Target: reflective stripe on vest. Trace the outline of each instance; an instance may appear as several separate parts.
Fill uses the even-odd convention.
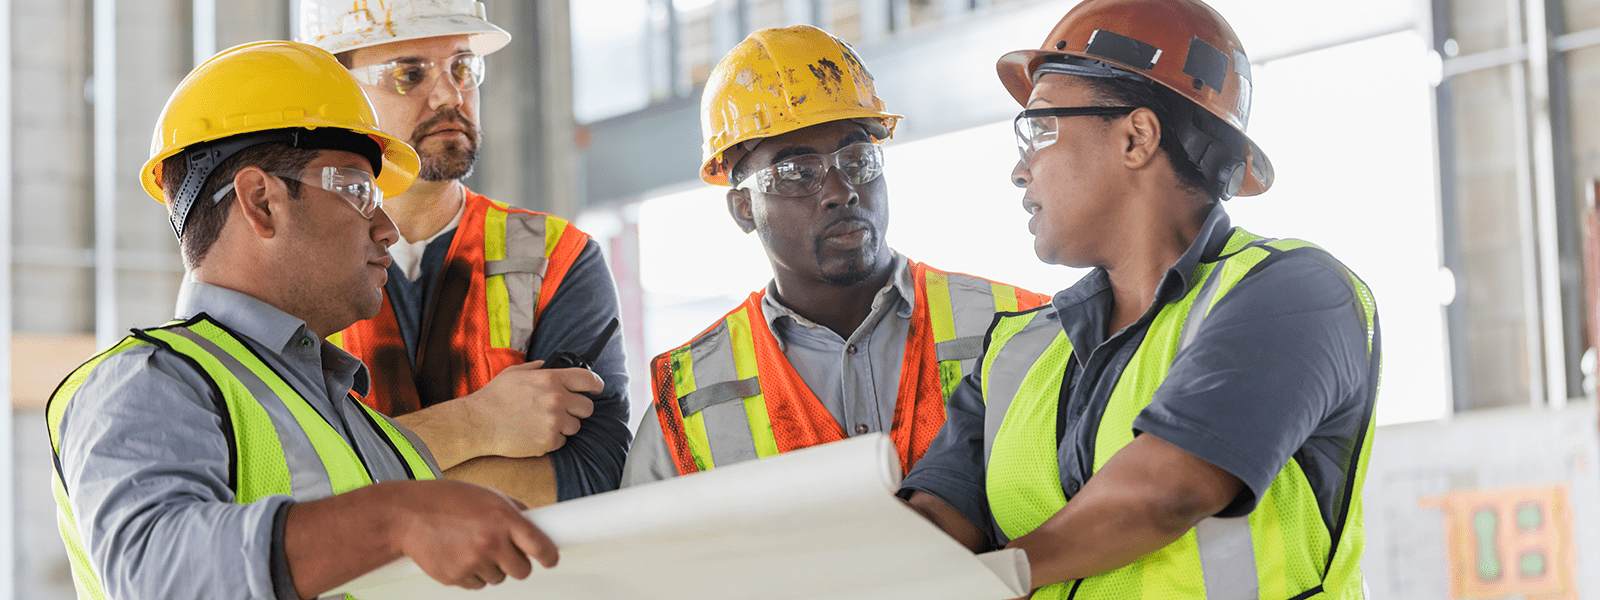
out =
[[[160,328],[139,331],[77,369],[60,385],[47,404],[47,423],[56,465],[53,487],[58,509],[58,525],[69,554],[79,598],[105,599],[106,595],[91,566],[74,517],[60,467],[60,424],[71,399],[97,366],[108,357],[137,346],[152,344],[180,355],[202,372],[221,396],[233,449],[229,486],[235,492],[235,502],[245,504],[272,495],[289,495],[302,502],[341,493],[372,483],[370,473],[350,444],[286,381],[231,332],[203,315]],[[413,479],[433,479],[433,470],[409,438],[373,410],[357,403],[371,424],[405,464]]]
[[[1180,539],[1120,569],[1084,580],[1042,587],[1033,597],[1087,599],[1114,598],[1304,599],[1312,597],[1357,598],[1363,594],[1358,562],[1364,543],[1360,490],[1364,481],[1372,433],[1371,412],[1376,393],[1377,356],[1371,354],[1376,321],[1375,306],[1366,285],[1321,249],[1299,240],[1267,241],[1236,228],[1217,262],[1199,264],[1189,293],[1160,310],[1118,381],[1096,430],[1093,470],[1097,471],[1133,439],[1132,421],[1149,404],[1179,350],[1185,347],[1215,304],[1264,261],[1291,251],[1306,252],[1345,273],[1362,312],[1357,316],[1366,328],[1372,372],[1366,403],[1366,419],[1333,524],[1325,523],[1313,490],[1296,460],[1289,460],[1248,517],[1205,519]],[[1061,383],[1073,348],[1055,315],[1048,309],[1001,317],[993,329],[981,368],[986,406],[985,437],[986,485],[990,507],[1002,532],[1011,540],[1035,529],[1069,502],[1061,486],[1055,425]]]
[[[660,425],[680,475],[842,439],[847,436],[783,355],[760,309],[764,292],[759,292],[689,343],[652,360],[652,379]],[[943,404],[982,353],[982,337],[997,310],[1013,310],[1020,304],[1031,307],[1048,301],[1048,297],[969,275],[939,271],[909,260],[916,295],[899,383],[899,397],[890,434],[900,452],[902,467],[908,470],[922,454],[944,420]]]
[[[328,339],[358,357],[377,373],[365,403],[392,417],[475,392],[507,367],[525,362],[540,315],[590,238],[559,217],[514,208],[468,191],[464,211],[437,282],[431,313],[424,316],[414,363],[408,355],[391,302],[384,301],[378,316],[353,325]]]

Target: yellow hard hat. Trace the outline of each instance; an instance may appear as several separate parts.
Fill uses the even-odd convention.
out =
[[[885,106],[875,93],[873,79],[849,44],[815,27],[800,25],[756,31],[731,50],[711,73],[702,96],[701,109],[704,160],[699,174],[709,184],[729,186],[728,173],[733,166],[723,153],[741,142],[780,135],[810,126],[838,120],[853,119],[861,121],[878,141],[891,137],[900,115],[884,112]]]
[[[406,191],[419,169],[418,155],[405,143],[381,131],[373,108],[356,80],[327,52],[311,45],[285,41],[268,41],[241,45],[225,50],[193,70],[176,88],[157,121],[149,157],[140,174],[143,188],[158,201],[166,203],[161,174],[163,160],[190,150],[190,173],[170,208],[175,232],[181,236],[183,221],[211,169],[240,149],[261,143],[282,140],[306,148],[330,148],[329,140],[352,137],[351,132],[374,141],[382,159],[373,163],[377,185],[389,198]]]

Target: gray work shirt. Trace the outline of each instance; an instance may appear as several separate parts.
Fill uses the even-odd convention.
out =
[[[848,339],[800,315],[777,300],[775,283],[769,282],[761,307],[767,324],[792,367],[849,437],[888,430],[893,424],[906,343],[910,332],[916,290],[908,260],[891,250],[896,268],[888,283],[875,295],[868,316]],[[641,422],[623,474],[624,487],[672,477],[678,474],[653,405]],[[711,434],[750,436],[750,431],[707,432]]]
[[[1306,254],[1290,253],[1243,280],[1218,302],[1185,351],[1179,353],[1151,403],[1133,422],[1134,434],[1150,433],[1240,478],[1246,489],[1217,517],[1248,515],[1289,459],[1299,461],[1329,523],[1352,464],[1352,450],[1367,423],[1367,401],[1377,373],[1371,372],[1361,306],[1338,267]],[[1063,378],[1057,424],[1058,456],[1063,490],[1070,500],[1093,473],[1095,435],[1112,391],[1162,306],[1182,299],[1201,260],[1215,261],[1231,234],[1230,220],[1219,203],[1209,214],[1196,240],[1163,276],[1153,304],[1138,321],[1107,337],[1113,302],[1109,278],[1100,268],[1053,297],[1051,306],[1075,349]],[[985,404],[978,369],[960,384],[947,406],[947,420],[927,452],[902,483],[902,496],[918,489],[946,501],[990,534],[992,543],[1001,546],[1008,542],[993,523],[986,499],[983,446]],[[1371,351],[1379,352],[1379,340],[1375,334]]]
[[[224,434],[222,404],[207,376],[179,354],[144,344],[108,357],[96,367],[67,406],[60,427],[60,467],[89,560],[112,598],[297,598],[282,550],[284,516],[291,503],[318,499],[309,497],[270,496],[249,504],[236,504],[229,485],[231,440]],[[349,392],[365,393],[369,374],[359,360],[308,331],[303,321],[241,292],[188,280],[180,291],[177,314],[181,320],[202,313],[234,331],[357,450],[375,481],[408,480],[407,470],[386,439],[363,422]],[[431,466],[435,463],[426,448],[412,438]]]

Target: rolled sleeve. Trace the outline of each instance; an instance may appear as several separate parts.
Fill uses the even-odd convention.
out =
[[[933,495],[951,505],[985,533],[993,543],[995,538],[987,504],[983,455],[984,420],[985,408],[976,368],[973,373],[964,378],[947,403],[946,420],[926,452],[901,482],[900,496],[909,497],[911,491],[919,491]]]
[[[294,598],[294,589],[279,590],[274,581],[289,582],[287,573],[274,573],[274,538],[281,539],[279,514],[291,500],[286,496],[272,496],[247,504],[237,504],[230,486],[231,450],[217,396],[209,381],[174,354],[143,345],[106,358],[88,378],[66,407],[60,429],[60,465],[78,530],[90,560],[111,598]]]
[[[1133,422],[1134,431],[1152,434],[1236,476],[1247,489],[1218,516],[1238,516],[1250,513],[1290,458],[1303,451],[1313,460],[1319,452],[1336,460],[1358,420],[1347,417],[1360,412],[1369,363],[1360,306],[1341,267],[1300,251],[1282,258],[1242,281],[1216,305],[1188,348],[1180,352],[1152,402]]]
[[[557,498],[561,501],[617,489],[631,437],[627,424],[629,409],[627,393],[629,379],[627,374],[623,332],[620,328],[610,339],[592,369],[604,382],[603,392],[593,396],[594,410],[590,417],[583,419],[579,433],[568,437],[565,445],[550,454],[557,481]],[[590,238],[540,315],[531,346],[530,360],[545,359],[562,349],[581,353],[600,337],[607,325],[620,314],[616,285],[597,243]]]

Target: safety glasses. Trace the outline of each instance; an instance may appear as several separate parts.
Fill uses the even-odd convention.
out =
[[[1118,107],[1088,106],[1090,107],[1064,107],[1031,109],[1022,111],[1015,119],[1014,126],[1019,151],[1022,162],[1030,162],[1036,152],[1057,142],[1057,118],[1079,116],[1118,116],[1130,113],[1138,107]]]
[[[269,172],[268,174],[285,179],[294,179],[308,185],[320,188],[335,193],[345,200],[365,218],[370,218],[378,208],[382,207],[382,193],[371,174],[363,170],[330,166],[321,168],[319,173],[306,170]],[[234,190],[234,184],[229,183],[212,196],[212,204],[217,203],[228,193]]]
[[[419,58],[406,58],[375,65],[350,69],[350,73],[360,82],[400,95],[408,95],[415,91],[432,90],[431,82],[443,72],[447,74],[451,84],[458,90],[465,91],[478,87],[484,78],[486,69],[484,59],[473,52],[464,52],[447,58],[442,66],[437,63]]]
[[[875,143],[862,142],[849,145],[829,154],[809,154],[785,159],[753,173],[740,182],[737,187],[752,187],[766,194],[785,196],[807,196],[821,190],[830,167],[839,170],[846,182],[852,185],[863,185],[881,177],[883,162],[882,148]]]

